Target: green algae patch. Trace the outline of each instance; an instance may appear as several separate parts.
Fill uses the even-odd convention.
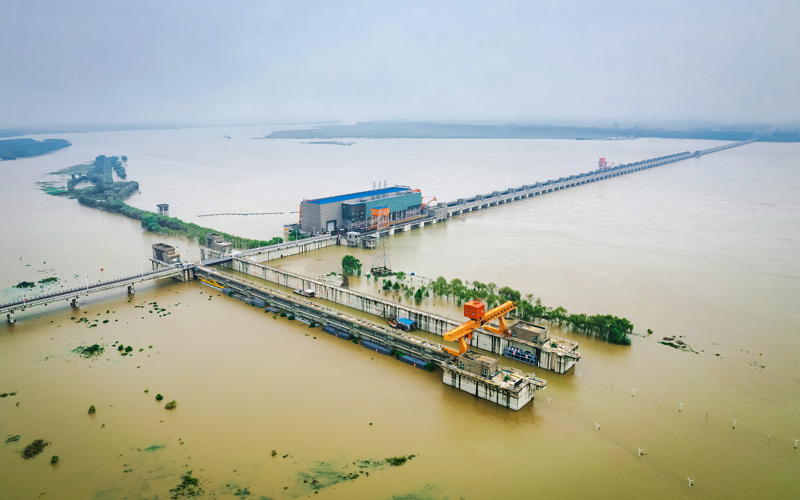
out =
[[[88,346],[81,345],[71,351],[76,353],[85,358],[90,358],[97,357],[103,354],[104,350],[104,346],[97,344],[92,345]]]
[[[21,435],[17,434],[18,435],[10,435],[7,437],[6,442],[7,444],[10,443],[19,441],[21,439]]]
[[[399,456],[386,458],[385,461],[391,466],[400,466],[404,464],[415,457],[415,455],[409,455],[407,456]]]
[[[43,452],[45,447],[50,443],[42,439],[37,439],[23,449],[21,453],[24,459],[28,459],[33,458]]]
[[[225,495],[231,495],[237,498],[249,498],[252,494],[249,488],[245,486],[241,486],[237,484],[228,483],[221,488],[221,493]],[[265,499],[268,497],[260,496],[260,499]]]
[[[142,451],[147,452],[151,452],[163,449],[166,447],[163,445],[152,445],[148,447],[143,449]]]
[[[170,490],[170,498],[174,500],[180,498],[196,497],[202,495],[204,491],[199,484],[199,479],[192,476],[192,471],[188,471],[181,476],[181,482],[174,488]]]
[[[298,476],[298,487],[306,491],[303,493],[316,493],[320,490],[331,487],[343,482],[354,481],[361,477],[368,477],[370,473],[391,467],[403,465],[417,455],[410,455],[390,457],[383,459],[365,459],[337,465],[329,462],[318,462],[310,469],[300,472]]]

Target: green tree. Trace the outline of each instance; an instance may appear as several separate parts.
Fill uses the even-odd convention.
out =
[[[521,297],[520,292],[511,288],[506,286],[501,288],[498,292],[498,296],[504,301],[519,302]]]
[[[422,301],[425,294],[425,287],[420,287],[422,288],[417,289],[414,295],[415,302],[418,304]]]
[[[343,274],[348,275],[356,274],[361,275],[361,271],[362,263],[355,257],[351,255],[345,255],[342,259],[341,266],[342,264]]]

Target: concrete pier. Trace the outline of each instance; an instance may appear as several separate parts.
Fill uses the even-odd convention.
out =
[[[519,410],[534,398],[534,390],[545,387],[547,383],[539,385],[532,382],[526,383],[524,378],[512,377],[513,372],[509,370],[501,372],[491,379],[484,378],[470,373],[457,367],[457,361],[454,359],[442,365],[442,383],[471,394],[479,398],[487,400],[513,410]]]

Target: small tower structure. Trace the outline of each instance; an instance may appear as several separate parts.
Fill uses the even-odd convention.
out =
[[[391,267],[388,253],[386,250],[386,239],[388,235],[389,218],[390,210],[388,206],[371,209],[371,214],[376,226],[376,230],[377,242],[372,265],[370,271],[373,275],[380,276],[391,274]]]
[[[158,215],[162,215],[168,217],[169,217],[169,204],[157,204],[158,214]]]

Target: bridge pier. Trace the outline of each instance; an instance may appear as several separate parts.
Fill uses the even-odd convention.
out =
[[[15,322],[14,311],[10,311],[7,315],[7,319],[9,324],[14,324]]]

